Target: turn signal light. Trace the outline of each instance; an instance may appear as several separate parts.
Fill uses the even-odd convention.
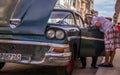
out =
[[[64,52],[64,48],[54,48],[54,50],[52,51],[59,53],[63,53]]]

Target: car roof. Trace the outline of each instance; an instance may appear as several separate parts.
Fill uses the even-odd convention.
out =
[[[78,12],[78,11],[70,9],[64,8],[55,8],[52,10],[57,11],[66,11],[75,13],[79,15],[81,14]]]

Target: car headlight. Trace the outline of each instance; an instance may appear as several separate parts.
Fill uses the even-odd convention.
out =
[[[55,36],[55,31],[53,30],[48,30],[46,34],[48,38],[54,38]]]
[[[62,39],[66,36],[65,35],[64,31],[60,30],[57,30],[56,33],[56,38],[58,39]]]

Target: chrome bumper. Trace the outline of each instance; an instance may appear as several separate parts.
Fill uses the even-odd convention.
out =
[[[42,61],[31,59],[30,56],[28,60],[26,60],[22,59],[22,60],[18,62],[20,63],[26,64],[30,64],[43,65],[56,66],[64,66],[68,64],[71,59],[71,53],[69,52],[67,53],[46,53],[44,58],[42,59],[44,60],[40,60]]]
[[[41,65],[44,66],[42,65],[56,66],[65,66],[67,63],[68,65],[68,63],[71,59],[71,52],[69,51],[62,53],[47,52],[46,51],[45,55],[42,60],[37,60],[33,58],[30,56],[26,56],[26,59],[23,58],[19,61],[14,62],[16,61],[9,61],[12,62],[16,63],[31,64]],[[2,40],[1,38],[0,43],[5,43],[18,44],[22,44],[29,45],[27,44],[32,45],[38,45],[39,46],[40,45],[45,46],[49,46],[53,48],[55,47],[68,48],[69,50],[69,45],[67,44],[62,44],[48,43],[41,42],[27,41],[12,40]],[[3,61],[6,62],[8,61]]]

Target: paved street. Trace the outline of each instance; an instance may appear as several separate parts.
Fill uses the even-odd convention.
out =
[[[116,53],[113,63],[114,67],[112,68],[104,68],[100,67],[96,73],[96,75],[119,75],[120,73],[120,49],[118,49],[117,48]]]
[[[36,66],[32,65],[25,65],[19,64],[7,63],[0,73],[0,75],[19,75],[17,74],[22,75],[56,75],[55,68],[43,67]],[[119,58],[120,54],[120,50],[119,48],[116,52],[115,58],[113,63],[114,65],[114,67],[112,68],[103,68],[101,67],[97,69],[91,69],[90,67],[91,59],[89,56],[87,59],[88,64],[87,62],[87,68],[85,69],[80,69],[81,63],[80,65],[80,61],[77,61],[76,64],[75,68],[72,75],[119,75],[120,73],[120,64],[119,66],[120,60]],[[98,61],[98,65],[102,60],[102,57],[99,57]]]
[[[80,66],[76,67],[74,71],[73,70],[73,75],[95,75],[98,69],[91,69],[91,59],[92,61],[91,57],[88,57],[87,60],[87,65],[86,69],[80,69],[81,63]],[[102,57],[99,57],[98,60],[98,64],[102,61]],[[79,63],[81,62],[77,63],[78,66]]]
[[[19,64],[7,63],[5,67],[3,68],[1,73],[0,74],[1,75],[55,75],[56,73],[55,74],[54,69],[51,69],[46,67],[42,67],[31,65],[25,65]]]
[[[19,64],[7,63],[4,68],[3,68],[1,73],[0,74],[1,75],[19,75],[17,74],[22,75],[34,75],[32,74],[37,75],[56,75],[55,68],[42,67],[30,65],[23,65]],[[87,68],[85,69],[80,69],[81,65],[79,60],[78,62],[77,60],[75,68],[72,75],[95,75],[95,74],[97,71],[97,69],[91,69],[90,66],[91,58],[87,58],[87,63],[88,61],[87,66]],[[98,63],[100,60],[99,58],[99,60]]]
[[[22,75],[56,75],[55,68],[43,67],[36,66],[32,65],[15,64],[11,63],[7,63],[0,73],[0,75],[19,75],[17,74]],[[87,62],[87,68],[85,69],[80,69],[81,65],[79,60],[78,62],[77,60],[75,68],[72,75],[119,75],[120,73],[120,64],[119,66],[120,61],[119,57],[120,51],[120,49],[118,49],[115,56],[114,63],[113,61],[114,67],[112,68],[104,68],[100,67],[97,69],[91,69],[90,66],[91,62],[91,58],[89,56],[87,59],[88,64]],[[99,57],[98,61],[98,65],[102,60],[102,57]]]

